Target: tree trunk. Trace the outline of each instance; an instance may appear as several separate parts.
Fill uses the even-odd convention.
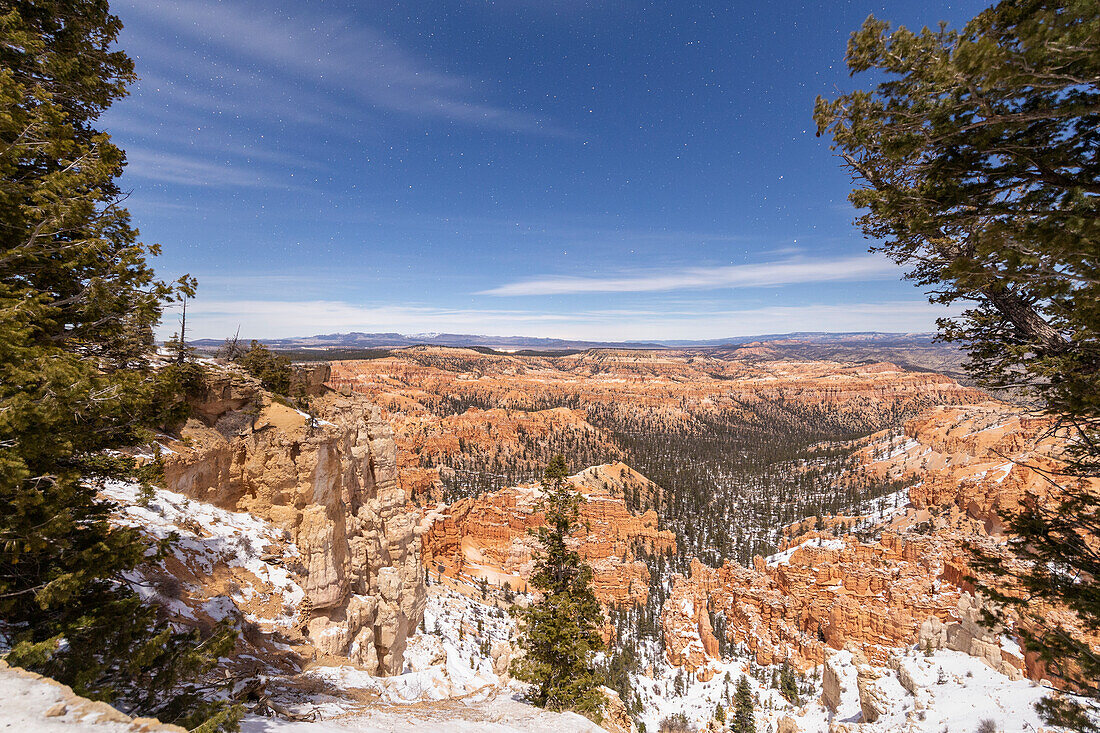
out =
[[[1069,345],[1062,335],[1036,312],[1034,308],[1009,289],[1003,286],[991,285],[982,288],[982,293],[997,309],[1021,331],[1037,343],[1037,350],[1045,354],[1057,354],[1067,350]]]

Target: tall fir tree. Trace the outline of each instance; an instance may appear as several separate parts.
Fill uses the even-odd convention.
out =
[[[982,584],[984,592],[1025,618],[1024,641],[1075,694],[1050,698],[1040,704],[1047,721],[1081,730],[1097,730],[1084,709],[1100,713],[1100,658],[1086,636],[1100,633],[1100,441],[1100,8],[1095,0],[1005,0],[985,10],[957,31],[944,26],[915,32],[869,17],[849,41],[846,60],[853,74],[872,71],[883,79],[872,88],[817,101],[814,114],[820,134],[831,134],[835,148],[860,183],[849,199],[863,211],[858,223],[879,250],[910,270],[907,277],[928,288],[933,302],[970,304],[960,317],[940,319],[941,335],[968,350],[970,373],[984,386],[1015,389],[1057,417],[1063,448],[1055,457],[1065,468],[1049,474],[1049,497],[1026,497],[1021,509],[1004,513],[1016,562],[979,552],[976,563],[999,579]],[[1083,635],[1031,600],[1054,601],[1074,611]]]
[[[779,690],[782,696],[790,703],[796,705],[800,703],[798,688],[798,682],[796,677],[788,662],[784,661],[779,674]]]
[[[235,643],[235,633],[223,628],[207,638],[174,632],[123,582],[123,576],[166,547],[151,547],[135,531],[110,524],[111,505],[98,498],[97,485],[107,479],[138,479],[133,461],[107,456],[104,450],[148,441],[148,428],[178,414],[172,373],[152,370],[153,329],[173,288],[158,281],[145,259],[157,249],[139,243],[116,183],[125,156],[94,124],[101,113],[124,93],[133,76],[132,62],[113,46],[121,25],[104,0],[9,0],[0,4],[0,638],[12,648],[6,660],[52,676],[87,696],[115,704],[124,710],[190,726],[206,721],[214,727],[235,727],[237,711],[222,703],[209,701],[200,676]]]
[[[593,659],[604,647],[600,633],[602,612],[591,587],[592,571],[569,546],[568,540],[579,525],[579,509],[582,498],[570,487],[565,459],[559,454],[548,463],[543,480],[545,524],[533,532],[541,544],[529,585],[541,593],[539,598],[526,608],[517,607],[512,610],[519,622],[519,644],[524,654],[512,663],[512,675],[533,685],[528,697],[535,705],[554,710],[574,710],[600,722],[605,700],[599,689],[602,680]]]
[[[734,698],[734,708],[732,729],[733,733],[755,733],[755,713],[752,692],[747,677],[743,674],[738,681]]]

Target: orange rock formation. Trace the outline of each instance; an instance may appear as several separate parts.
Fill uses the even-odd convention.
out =
[[[195,400],[193,417],[182,430],[183,441],[173,443],[173,452],[163,457],[168,489],[232,512],[248,512],[284,530],[301,552],[301,582],[310,608],[303,615],[313,643],[322,653],[348,657],[373,673],[389,674],[401,672],[406,640],[420,622],[426,599],[416,528],[418,515],[406,507],[406,494],[397,486],[395,448],[392,431],[377,409],[360,396],[327,395],[313,403],[322,420],[311,421],[306,415],[272,400],[254,380],[229,367],[209,374],[204,395]]]
[[[400,485],[414,497],[438,487],[440,466],[457,467],[463,455],[482,465],[516,465],[533,472],[545,457],[531,447],[544,444],[548,436],[572,433],[570,441],[586,445],[610,459],[622,458],[613,440],[588,422],[596,414],[610,423],[699,428],[701,421],[718,416],[751,423],[777,404],[842,414],[853,427],[938,405],[972,403],[983,399],[983,394],[936,373],[906,371],[890,363],[848,364],[820,361],[764,361],[741,358],[720,358],[691,351],[597,350],[557,357],[485,354],[469,349],[414,347],[381,359],[333,362],[326,383],[334,389],[365,394],[384,409],[399,443]]]
[[[544,515],[537,509],[542,493],[538,485],[525,485],[458,501],[446,509],[429,513],[424,520],[428,527],[422,535],[424,565],[446,575],[488,580],[489,584],[524,590],[532,569],[537,543],[528,531],[544,523]],[[637,555],[676,552],[674,533],[658,529],[656,513],[630,514],[621,496],[626,488],[650,483],[645,478],[621,463],[592,467],[568,479],[587,500],[581,505],[581,530],[574,537],[579,554],[594,570],[593,586],[598,599],[607,606],[645,601],[648,596],[649,570]]]
[[[815,530],[785,542],[787,549],[768,560],[756,556],[751,570],[729,562],[715,570],[693,560],[690,577],[677,576],[662,621],[670,661],[707,678],[711,651],[709,614],[724,614],[730,640],[747,646],[761,665],[789,661],[803,667],[824,662],[826,648],[856,647],[872,660],[883,664],[891,649],[923,643],[952,646],[981,657],[1008,674],[1043,675],[1042,669],[978,625],[978,604],[969,593],[966,541],[975,541],[994,548],[1003,542],[997,510],[1014,507],[1028,494],[1044,496],[1050,486],[1036,468],[1052,465],[1047,455],[1058,443],[1047,433],[1052,422],[997,402],[960,407],[941,407],[907,423],[902,441],[882,435],[862,449],[865,470],[884,476],[910,476],[920,481],[908,491],[909,503],[877,522],[864,518],[862,532],[839,535]],[[826,522],[838,530],[852,520]]]

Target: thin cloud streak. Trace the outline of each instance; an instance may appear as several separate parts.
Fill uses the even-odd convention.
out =
[[[342,17],[330,16],[308,23],[269,14],[257,8],[252,12],[222,4],[191,0],[182,0],[153,7],[131,1],[125,14],[142,14],[146,21],[168,27],[175,34],[187,36],[218,52],[221,58],[195,60],[205,66],[215,64],[231,75],[225,81],[231,86],[277,88],[276,98],[315,97],[309,90],[328,89],[390,111],[449,120],[510,131],[559,135],[566,134],[536,115],[470,99],[476,90],[470,79],[434,70],[376,30]],[[203,90],[170,89],[169,94],[180,95],[182,100],[201,107]],[[228,60],[243,57],[245,70]],[[210,80],[225,76],[220,72]]]
[[[291,189],[293,185],[268,179],[257,169],[244,165],[235,168],[227,163],[223,164],[214,163],[191,156],[146,150],[132,146],[126,152],[127,165],[126,170],[130,175],[152,181],[190,186],[223,186],[236,188],[249,187]]]
[[[792,260],[711,268],[687,268],[667,273],[612,277],[548,277],[509,283],[477,293],[481,295],[504,296],[534,296],[610,292],[650,292],[684,290],[699,290],[765,287],[815,282],[859,280],[896,276],[899,272],[897,266],[882,257],[870,255],[849,258],[817,261]]]
[[[865,331],[924,332],[934,330],[936,318],[952,314],[951,310],[923,301],[892,301],[840,304],[816,304],[728,310],[663,312],[655,309],[613,309],[555,313],[528,310],[447,308],[424,306],[362,305],[340,301],[204,300],[200,297],[188,306],[188,326],[195,338],[223,338],[239,330],[247,338],[281,338],[350,331],[415,333],[440,332],[543,337],[605,341],[644,341],[670,339],[707,339],[802,331]],[[178,314],[167,312],[160,334],[167,337],[177,326]]]

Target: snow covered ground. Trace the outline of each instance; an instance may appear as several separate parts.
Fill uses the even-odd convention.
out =
[[[837,539],[831,539],[813,538],[793,546],[788,549],[765,558],[766,563],[770,566],[786,565],[797,550],[806,547],[815,547],[839,551],[844,549],[845,545],[844,541]]]
[[[598,733],[602,730],[580,715],[548,713],[523,703],[510,694],[499,694],[476,700],[449,701],[400,706],[383,706],[338,718],[313,722],[293,723],[278,719],[249,716],[241,725],[242,733],[423,733],[431,731],[443,733]],[[76,696],[69,689],[20,670],[0,667],[0,729],[17,733],[148,733],[182,729],[143,722],[138,723],[101,703],[93,703]]]
[[[179,537],[171,552],[195,580],[180,597],[158,592],[154,584],[136,574],[130,579],[136,592],[147,600],[152,598],[182,618],[195,620],[197,611],[216,621],[238,612],[248,621],[269,627],[288,626],[299,622],[295,610],[306,594],[288,569],[301,561],[301,555],[286,533],[252,514],[231,512],[168,490],[154,489],[148,497],[143,497],[141,487],[133,482],[107,481],[100,493],[120,506],[117,518],[120,524],[136,527],[152,538],[162,539],[175,532]],[[233,581],[218,589],[209,584],[219,565],[231,570]],[[190,604],[184,602],[182,595],[189,596]]]
[[[912,649],[898,660],[898,671],[877,669],[883,676],[874,683],[887,707],[885,714],[873,723],[866,723],[859,729],[868,733],[906,731],[936,733],[947,731],[965,733],[975,730],[981,721],[988,719],[996,723],[996,730],[1008,733],[1040,730],[1041,722],[1033,704],[1049,693],[1049,689],[1029,680],[1013,681],[989,667],[976,657],[950,650],[937,650],[930,657]],[[839,722],[862,723],[856,668],[849,652],[839,652],[833,665],[841,674],[841,693],[840,706],[835,714],[831,714],[819,703],[808,706],[798,720],[801,730],[827,730],[830,717]]]
[[[87,731],[91,733],[134,733],[138,730],[152,733],[164,727],[151,724],[135,725],[130,718],[102,703],[93,702],[77,696],[67,687],[24,670],[9,667],[0,661],[0,729],[14,733],[70,733]]]
[[[661,720],[680,713],[700,730],[712,719],[719,704],[728,712],[740,675],[746,674],[756,699],[757,731],[767,733],[777,731],[780,718],[790,717],[802,733],[823,733],[838,724],[858,725],[860,733],[968,733],[975,730],[983,719],[992,719],[1001,733],[1036,733],[1042,726],[1033,705],[1050,690],[1028,680],[1013,681],[984,664],[981,660],[959,652],[938,649],[929,657],[914,649],[898,657],[897,668],[871,668],[884,713],[875,723],[864,722],[857,682],[857,668],[849,652],[837,652],[833,666],[841,674],[840,708],[833,714],[821,701],[821,667],[811,693],[804,694],[801,707],[789,704],[775,689],[751,676],[747,660],[731,658],[716,666],[718,673],[708,682],[699,682],[683,674],[684,692],[675,691],[677,670],[662,662],[653,666],[653,676],[636,675],[634,687],[642,699],[642,721],[650,732],[658,730]]]
[[[385,706],[355,713],[341,718],[311,722],[292,723],[277,719],[249,717],[241,725],[242,733],[394,733],[605,733],[602,729],[584,717],[571,713],[557,713],[547,712],[522,702],[512,695],[502,694],[477,700],[450,701],[401,706]]]
[[[242,725],[244,733],[318,733],[395,731],[576,733],[601,730],[582,716],[547,713],[521,702],[521,685],[507,681],[515,627],[510,616],[491,603],[436,583],[430,586],[424,625],[408,644],[404,673],[388,678],[373,677],[351,666],[318,666],[308,671],[327,691],[298,697],[293,708],[301,712],[316,711],[322,720],[306,723],[251,717]],[[864,733],[974,731],[982,720],[993,719],[999,731],[1039,731],[1040,722],[1033,705],[1047,690],[1029,681],[1012,681],[964,653],[940,650],[927,657],[914,649],[902,654],[894,668],[875,668],[874,688],[884,713],[876,722],[863,722],[855,665],[847,652],[840,652],[832,664],[841,676],[841,707],[833,714],[820,701],[821,669],[799,707],[790,704],[769,684],[772,670],[763,670],[764,684],[754,677],[747,656],[733,656],[714,664],[716,674],[704,683],[668,664],[654,640],[638,641],[643,671],[633,675],[633,688],[641,704],[640,721],[653,733],[665,718],[681,713],[700,730],[712,719],[719,704],[729,711],[737,680],[746,673],[757,700],[757,731],[773,733],[784,715],[792,718],[801,732],[826,731],[837,724],[858,725]],[[145,498],[137,485],[113,482],[103,492],[122,506],[121,520],[160,538],[174,531],[182,535],[174,554],[197,582],[186,595],[191,603],[161,595],[156,599],[186,618],[201,614],[216,619],[236,612],[266,627],[294,623],[296,604],[304,595],[289,569],[300,560],[297,549],[281,531],[249,514],[228,512],[162,489]],[[26,681],[1,678],[0,683],[0,721],[20,721],[19,731],[112,730],[68,714],[47,719],[41,702],[50,696]],[[868,509],[873,521],[883,521],[905,507],[903,492],[877,499]],[[216,588],[203,586],[200,578],[220,567],[230,569],[235,581]],[[135,578],[135,586],[144,596],[156,592],[144,578]],[[787,562],[795,547],[766,559],[772,564]],[[816,539],[809,542],[826,548],[844,544],[838,539]],[[28,710],[12,708],[13,700],[28,702]]]
[[[733,657],[712,664],[717,673],[708,681],[702,682],[670,665],[659,655],[650,641],[641,647],[641,657],[658,660],[649,665],[649,674],[644,673],[633,675],[633,687],[642,702],[640,720],[648,733],[658,731],[662,721],[675,715],[683,715],[700,730],[713,719],[719,704],[728,712],[740,677],[746,675],[758,701],[757,710],[761,713],[758,717],[757,732],[768,733],[767,721],[776,719],[784,714],[791,714],[796,709],[784,700],[777,690],[761,684],[749,674],[749,664],[746,657]],[[677,677],[682,687],[678,690]]]
[[[403,674],[387,677],[375,677],[353,667],[314,667],[308,672],[342,690],[371,692],[388,704],[408,704],[459,698],[487,698],[507,686],[503,677],[510,659],[513,622],[507,613],[491,605],[481,603],[439,585],[429,587],[424,623],[420,632],[409,639],[405,657],[407,665]]]
[[[241,725],[242,733],[405,733],[435,731],[442,733],[599,733],[603,730],[584,717],[570,713],[559,714],[541,710],[521,701],[522,687],[502,675],[510,658],[511,617],[493,607],[438,585],[430,587],[424,632],[410,639],[405,673],[391,677],[373,677],[353,667],[315,667],[306,673],[328,683],[326,692],[299,698],[290,708],[302,713],[315,712],[320,719],[312,722],[291,722],[277,718],[247,717]],[[26,673],[0,668],[0,729],[31,733],[119,733],[136,730],[117,713],[99,705],[83,710],[70,701],[63,714],[58,706],[67,699],[61,686],[28,677]]]

